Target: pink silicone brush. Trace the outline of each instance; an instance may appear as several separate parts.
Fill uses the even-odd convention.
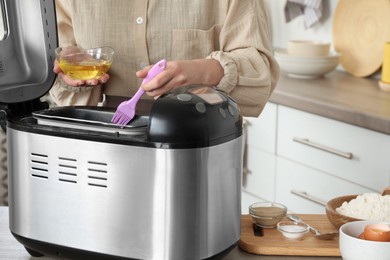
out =
[[[133,97],[130,100],[122,102],[117,108],[116,112],[115,112],[111,122],[120,125],[126,125],[134,118],[135,114],[135,108],[137,103],[140,98],[144,93],[144,90],[140,87]],[[154,65],[149,71],[147,75],[142,82],[141,86],[146,83],[153,79],[153,78],[165,69],[166,65],[166,61],[165,58]]]

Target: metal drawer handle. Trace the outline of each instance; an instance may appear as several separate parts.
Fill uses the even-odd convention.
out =
[[[328,152],[333,154],[347,159],[351,159],[353,158],[353,154],[349,152],[343,152],[326,146],[313,142],[308,139],[304,138],[300,138],[294,137],[293,140],[294,141],[311,147],[316,148],[320,150]]]
[[[326,206],[326,202],[320,199],[308,194],[307,192],[303,191],[291,190],[291,193],[298,196],[313,202],[320,205],[325,206]]]

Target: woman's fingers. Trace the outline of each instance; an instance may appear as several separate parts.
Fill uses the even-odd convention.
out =
[[[77,86],[81,86],[86,84],[86,82],[85,80],[81,80],[73,79],[62,72],[61,72],[57,74],[59,75],[58,76],[62,78],[62,79],[67,85],[76,87]]]
[[[107,82],[108,81],[110,77],[109,78],[109,74],[105,73],[107,74],[105,74],[100,78],[99,79],[99,83],[103,84]]]
[[[147,83],[145,83],[142,87],[149,96],[157,97],[169,91],[178,87],[192,85],[190,84],[196,85],[213,86],[219,83],[224,74],[224,70],[218,61],[207,59],[199,59],[197,60],[186,60],[168,61],[165,69],[153,79]],[[136,73],[136,76],[140,78],[145,78],[151,67],[150,65]]]

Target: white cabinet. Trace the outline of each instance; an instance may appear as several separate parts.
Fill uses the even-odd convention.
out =
[[[249,147],[256,148],[269,153],[275,154],[276,146],[276,141],[277,119],[277,111],[278,105],[271,103],[267,103],[261,114],[258,118],[249,117],[243,118],[246,122],[247,126],[247,143]]]
[[[325,213],[323,204],[332,198],[343,195],[371,192],[379,192],[385,187],[390,185],[390,163],[388,159],[390,155],[390,136],[377,132],[316,115],[280,105],[269,103],[259,118],[248,119],[247,134],[247,150],[246,163],[247,171],[243,177],[243,194],[255,196],[251,199],[274,201],[285,204],[293,212],[310,214]],[[248,200],[243,202],[243,208],[247,207]]]
[[[325,173],[281,157],[278,157],[278,167],[277,172],[275,201],[279,202],[287,206],[290,211],[302,214],[325,214],[325,210],[324,206],[327,201],[335,197],[352,194],[359,194],[373,191],[368,189],[337,178]]]
[[[243,198],[251,197],[250,203],[251,202],[266,200],[271,201],[274,199],[275,179],[275,175],[276,157],[275,153],[276,149],[276,132],[277,105],[272,103],[268,103],[261,114],[259,118],[244,118],[246,133],[246,147],[244,163],[243,184]],[[242,199],[242,208],[247,209],[250,201]]]
[[[278,156],[283,157],[307,166],[323,171],[340,178],[375,190],[381,190],[389,184],[390,168],[390,137],[387,135],[308,113],[279,105],[278,116],[278,131],[277,150]]]

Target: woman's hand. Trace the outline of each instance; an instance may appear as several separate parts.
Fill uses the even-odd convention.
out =
[[[199,59],[197,60],[184,60],[168,61],[165,69],[152,80],[142,85],[142,87],[148,95],[156,98],[169,91],[175,88],[183,86],[194,85],[214,86],[218,84],[224,75],[224,71],[218,60],[208,59]],[[148,66],[143,69],[136,72],[136,76],[140,78],[145,78],[152,66]]]
[[[60,68],[57,60],[55,60],[54,65],[53,71],[60,77],[61,77],[66,84],[70,86],[76,87],[89,86],[95,86],[101,84],[103,84],[107,82],[109,78],[109,74],[104,74],[103,76],[98,79],[94,79],[84,80],[74,79],[65,74]]]

